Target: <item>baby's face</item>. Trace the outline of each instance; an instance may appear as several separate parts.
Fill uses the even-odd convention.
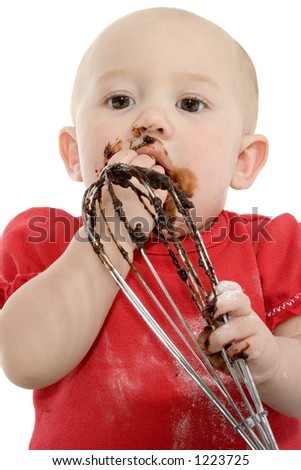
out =
[[[116,23],[104,33],[93,48],[76,105],[75,126],[83,180],[87,186],[94,182],[107,157],[119,150],[139,147],[145,136],[154,137],[154,142],[143,147],[143,153],[150,153],[187,192],[196,205],[196,215],[205,219],[218,214],[223,208],[228,188],[231,184],[243,133],[243,117],[238,92],[235,47],[228,38],[225,46],[223,35],[206,24],[202,25],[193,18],[174,18],[162,22],[160,16],[145,18],[138,15]]]

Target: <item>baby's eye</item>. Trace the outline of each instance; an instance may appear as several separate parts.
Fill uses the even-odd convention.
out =
[[[113,96],[108,99],[107,102],[110,107],[114,109],[123,109],[133,105],[135,103],[133,99],[125,95],[115,95],[117,96]]]
[[[188,112],[194,113],[204,108],[205,108],[206,104],[205,102],[199,99],[195,98],[185,98],[180,100],[176,103],[176,107]]]

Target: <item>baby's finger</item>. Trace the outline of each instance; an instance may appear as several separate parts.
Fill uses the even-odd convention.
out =
[[[147,154],[139,154],[141,155],[136,154],[132,159],[130,163],[131,165],[136,166],[147,168],[151,168],[155,166],[156,165],[156,161],[154,157]]]
[[[258,323],[259,319],[255,314],[245,317],[241,317],[233,319],[218,328],[212,332],[207,341],[208,349],[211,353],[215,353],[219,351],[223,348],[229,347],[233,344],[238,344],[243,341],[244,344],[251,342],[251,338],[255,336],[257,331],[259,327]]]
[[[135,156],[134,156],[131,162],[131,165],[138,166],[154,170],[161,174],[165,174],[165,169],[160,165],[157,162],[153,156],[146,154],[140,154]]]
[[[242,291],[242,290],[241,286],[237,283],[233,281],[224,280],[224,281],[219,282],[215,289],[215,292],[211,292],[208,299],[210,301],[214,299],[214,295],[217,294],[217,296],[224,293],[224,292],[231,291]]]
[[[241,286],[237,283],[233,281],[224,280],[220,282],[219,282],[216,288],[217,292],[217,294],[221,294],[227,291],[241,291],[242,293],[242,289]]]
[[[133,150],[129,149],[125,149],[117,152],[109,159],[108,164],[114,164],[118,163],[133,164],[131,163],[134,158],[137,157],[137,152]]]
[[[252,312],[251,305],[249,297],[242,292],[242,290],[227,290],[222,293],[217,297],[215,306],[216,308],[213,319],[217,319],[226,314],[231,317],[247,316]]]
[[[125,149],[120,151],[113,155],[113,156],[110,160],[110,164],[119,163],[124,163],[130,165],[143,167],[152,169],[164,175],[165,170],[162,166],[158,164],[153,156],[146,154],[137,154],[137,152],[129,149]]]
[[[228,369],[226,365],[224,360],[219,352],[214,354],[210,353],[208,350],[208,344],[209,337],[212,331],[210,328],[205,328],[198,337],[197,341],[203,351],[208,358],[212,365],[216,368],[223,371],[223,372],[228,373]]]
[[[251,349],[250,344],[247,340],[243,340],[243,341],[236,342],[229,347],[227,349],[227,354],[230,359],[233,360],[240,358],[242,358],[246,360],[250,358],[251,353]]]

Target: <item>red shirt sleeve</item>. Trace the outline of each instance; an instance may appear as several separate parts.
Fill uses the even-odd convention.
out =
[[[81,224],[80,218],[76,218],[61,209],[42,207],[40,208],[33,208],[23,212],[16,216],[8,225],[4,231],[1,242],[1,264],[0,287],[0,307],[2,307],[8,297],[24,283],[46,269],[51,264],[63,253]]]
[[[258,263],[265,303],[267,319],[269,326],[272,330],[279,324],[289,319],[294,315],[301,315],[301,225],[291,214],[283,214],[271,220],[267,226],[267,230],[257,234],[257,255]]]

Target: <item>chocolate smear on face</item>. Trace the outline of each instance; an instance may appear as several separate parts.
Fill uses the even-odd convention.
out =
[[[134,138],[138,138],[141,137],[142,133],[142,132],[139,128],[135,127],[132,128],[132,133],[134,137]]]
[[[143,143],[140,145],[141,147],[146,144],[151,144],[155,142],[155,138],[147,135],[143,138]]]
[[[141,143],[139,144],[136,143],[134,138],[134,141],[129,141],[130,147],[130,149],[135,150],[136,150],[143,147],[144,146],[149,144],[153,144],[157,141],[161,143],[159,140],[154,137],[147,135],[146,134],[143,138]],[[135,138],[136,138],[141,136],[141,132],[139,129],[135,129],[134,127],[133,132]]]
[[[172,180],[180,189],[186,193],[189,198],[193,196],[195,188],[197,187],[197,177],[190,169],[178,167],[171,167],[167,172],[168,175]],[[167,199],[164,205],[165,212],[170,216],[176,216],[176,208],[174,202],[171,198],[167,198]]]
[[[106,146],[104,150],[104,165],[106,166],[111,157],[116,153],[121,150],[123,145],[123,141],[122,140],[117,138],[115,144],[111,144],[110,141]]]
[[[132,133],[135,139],[140,138],[144,132],[144,131],[139,128],[135,127],[132,128]],[[157,139],[154,137],[148,136],[150,135],[145,135],[145,137],[143,137],[143,141],[147,143],[151,143],[159,139]],[[150,125],[149,127],[150,129],[155,128],[155,125]],[[148,142],[146,141],[151,140]],[[143,145],[142,143],[141,147]]]

